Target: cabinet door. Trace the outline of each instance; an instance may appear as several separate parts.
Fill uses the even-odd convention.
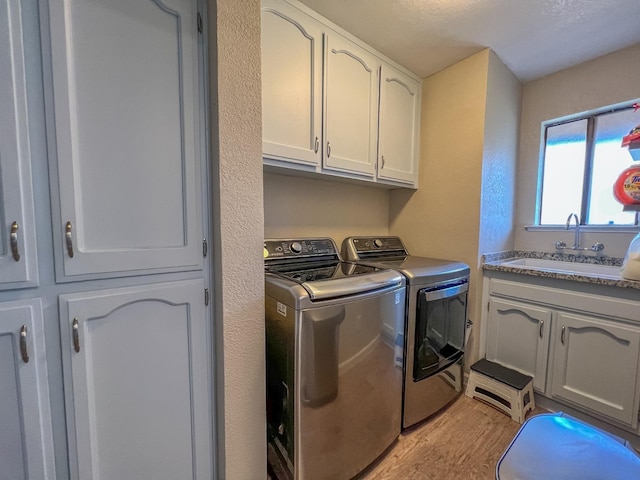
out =
[[[320,165],[322,103],[322,31],[320,26],[315,20],[288,4],[278,0],[264,0],[262,4],[261,27],[262,73],[262,119],[263,155],[268,158],[285,159],[293,162],[311,165]]]
[[[0,223],[0,289],[37,285],[35,229],[31,180],[30,151],[28,136],[27,106],[20,5],[20,0],[0,0]]]
[[[209,413],[208,330],[205,318],[202,281],[194,280],[60,296],[65,391],[72,478],[85,480],[156,479],[210,479],[212,475],[211,418]]]
[[[417,174],[419,138],[421,84],[409,76],[383,63],[381,71],[380,92],[380,117],[378,163],[378,178],[406,183],[416,184]]]
[[[559,313],[555,330],[556,340],[552,386],[552,395],[585,407],[635,428],[637,424],[638,401],[635,394],[638,380],[638,367],[640,344],[640,329],[620,325],[591,317],[575,315],[568,313]]]
[[[378,59],[347,39],[337,34],[331,34],[326,37],[325,59],[325,148],[323,154],[323,167],[327,169],[359,174],[372,178],[375,174],[377,150],[378,92],[378,82],[380,63]]]
[[[57,169],[52,171],[52,189],[60,199],[52,205],[56,214],[56,250],[59,255],[57,266],[59,280],[80,275],[95,276],[112,273],[136,274],[201,268],[202,223],[200,219],[199,156],[197,0],[111,0],[107,3],[88,0],[50,0],[49,17],[53,100],[55,122],[51,153]]]
[[[41,305],[39,300],[30,300],[0,304],[0,480],[39,479],[54,480],[54,466],[53,447],[44,343]]]
[[[549,309],[501,299],[491,298],[489,306],[487,349],[487,359],[496,362],[525,374],[533,377],[533,385],[536,390],[544,393],[546,384],[547,366],[552,313]]]

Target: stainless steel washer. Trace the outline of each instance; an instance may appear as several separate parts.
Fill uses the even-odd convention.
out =
[[[399,435],[401,427],[402,391],[402,350],[401,341],[404,321],[405,289],[404,277],[393,270],[342,262],[336,244],[329,238],[266,240],[264,245],[266,302],[268,435],[270,462],[278,462],[285,472],[285,478],[346,480],[357,474],[377,458]]]
[[[464,341],[467,319],[467,297],[470,268],[461,262],[414,256],[410,256],[399,237],[349,237],[343,241],[342,250],[344,258],[364,265],[391,268],[403,274],[407,281],[405,338],[404,345],[404,363],[403,430],[438,412],[462,392]]]

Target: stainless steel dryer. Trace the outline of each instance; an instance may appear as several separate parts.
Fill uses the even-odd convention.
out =
[[[398,437],[401,427],[402,389],[402,353],[400,347],[404,321],[405,289],[404,277],[393,270],[342,262],[336,245],[331,238],[266,240],[264,244],[265,270],[265,306],[267,349],[267,397],[269,454],[271,464],[276,463],[285,473],[284,478],[345,480],[351,478],[371,463]]]
[[[470,272],[469,266],[461,262],[409,255],[400,238],[396,237],[348,237],[342,244],[343,258],[365,265],[391,268],[403,274],[407,280],[406,311],[406,322],[404,332],[404,362],[403,429],[411,426],[442,409],[462,392],[464,345],[466,325],[468,284]]]

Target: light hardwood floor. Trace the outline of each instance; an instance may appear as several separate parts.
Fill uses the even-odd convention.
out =
[[[444,410],[402,434],[394,444],[375,462],[353,480],[495,480],[495,468],[498,460],[521,426],[501,412],[481,402],[461,395]],[[543,413],[547,411],[537,407],[527,418],[534,414]],[[278,477],[268,476],[269,480]]]
[[[481,402],[462,395],[443,411],[408,431],[399,438],[382,457],[356,478],[360,480],[487,480],[494,479],[496,463],[521,426],[499,411]],[[537,408],[532,414],[544,413],[543,409]]]

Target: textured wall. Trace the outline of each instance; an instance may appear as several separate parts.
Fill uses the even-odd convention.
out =
[[[392,191],[390,198],[390,232],[402,236],[412,254],[461,260],[471,266],[471,279],[468,316],[476,323],[470,346],[468,365],[477,358],[479,348],[482,278],[480,267],[480,254],[513,248],[513,231],[518,121],[521,89],[519,82],[494,53],[487,49],[424,80],[423,91],[420,180],[420,189],[413,194],[401,191]]]
[[[521,84],[515,76],[501,61],[495,53],[491,52],[489,58],[484,135],[479,252],[484,253],[508,250],[513,248],[514,236],[513,227],[514,223],[516,194],[515,189],[521,93]]]
[[[214,183],[215,239],[214,251],[216,328],[218,384],[217,393],[218,420],[219,476],[223,479],[259,479],[266,478],[264,292],[264,278],[262,254],[263,232],[263,183],[261,149],[260,20],[260,0],[220,0],[216,2],[209,1],[210,41],[210,79]]]
[[[485,50],[423,80],[421,150],[419,190],[413,193],[399,190],[392,191],[390,197],[390,232],[403,238],[410,252],[416,255],[457,260],[470,264],[472,273],[469,299],[470,305],[475,305],[476,291],[480,296],[481,284],[478,274],[478,257],[485,111],[489,50]],[[470,318],[474,319],[472,308],[468,311]]]
[[[515,247],[521,249],[552,251],[554,242],[558,240],[570,241],[571,237],[568,232],[533,232],[524,230],[524,226],[534,224],[537,195],[537,183],[540,158],[541,122],[548,120],[591,110],[640,98],[640,44],[635,46],[613,53],[525,84],[523,89],[518,172]],[[585,233],[583,244],[589,245],[598,241],[605,243],[605,254],[612,256],[623,256],[634,234],[630,233],[591,233]],[[640,112],[637,117],[640,124]]]
[[[266,238],[329,236],[335,240],[340,248],[343,239],[348,236],[363,235],[387,235],[389,215],[389,190],[338,182],[330,179],[322,180],[272,174],[264,174],[264,213],[265,217],[264,234]]]
[[[484,133],[480,225],[478,253],[478,263],[482,254],[513,249],[516,191],[516,175],[519,121],[522,88],[520,82],[492,51],[489,56]],[[480,340],[485,338],[481,332],[487,327],[477,321],[474,330],[474,343],[472,347],[472,359],[477,358],[484,349],[480,344]],[[481,319],[483,308],[480,282],[483,276],[479,269],[475,306],[471,305],[475,313],[470,316],[476,320]]]

